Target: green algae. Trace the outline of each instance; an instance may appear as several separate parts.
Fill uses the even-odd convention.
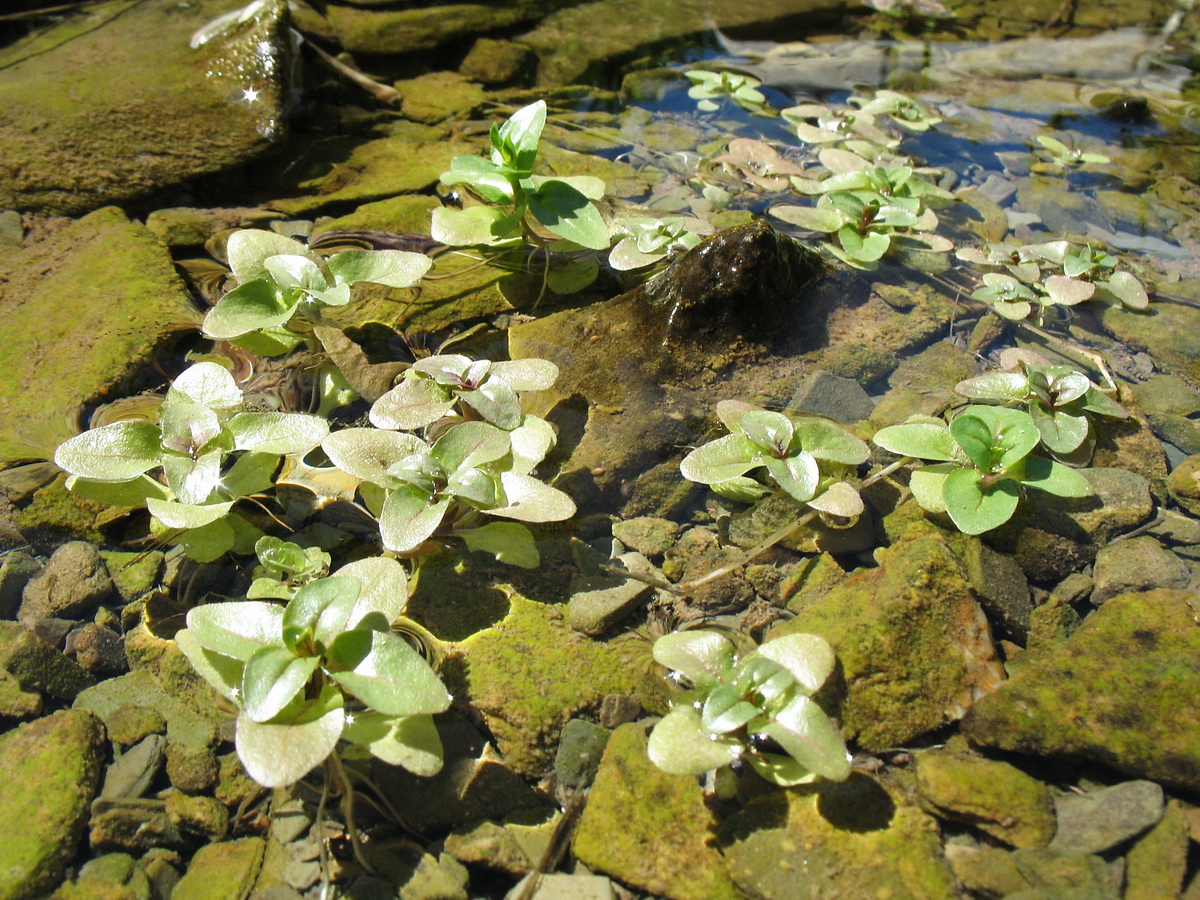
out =
[[[462,641],[451,654],[444,675],[452,693],[464,696],[483,718],[510,766],[525,775],[539,774],[553,759],[560,731],[569,719],[597,710],[606,693],[637,693],[643,676],[634,663],[636,638],[628,637],[605,642],[584,637],[567,626],[562,608],[540,604],[513,592],[509,614],[496,625]]]
[[[693,777],[664,774],[648,760],[645,729],[635,722],[617,728],[608,742],[572,844],[575,856],[591,869],[609,874],[641,890],[676,900],[719,900],[738,897],[714,840],[715,819],[705,804],[703,791]]]
[[[195,854],[184,877],[179,881],[171,895],[174,900],[244,900],[253,888],[263,861],[266,842],[260,837],[244,837],[233,841],[205,846]]]
[[[200,319],[164,248],[146,228],[129,221],[119,209],[105,208],[89,215],[0,263],[7,271],[0,272],[0,295],[5,337],[0,347],[0,366],[11,386],[0,392],[0,461],[50,457],[59,443],[76,432],[80,407],[113,392],[134,372],[151,360],[173,334]]]
[[[97,789],[103,764],[104,729],[99,719],[90,713],[70,709],[21,726],[0,737],[0,766],[6,775],[0,785],[0,805],[5,815],[0,844],[0,899],[23,900],[43,895],[62,880],[66,865],[74,855],[87,822],[88,807]]]

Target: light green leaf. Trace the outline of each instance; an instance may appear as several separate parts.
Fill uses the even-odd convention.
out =
[[[434,240],[452,246],[491,246],[496,247],[520,242],[520,218],[499,208],[479,205],[459,210],[447,207],[435,208],[431,215],[430,233]]]
[[[507,504],[487,510],[489,514],[527,522],[545,522],[566,520],[576,513],[575,503],[568,495],[530,476],[508,471],[499,473],[501,487]]]
[[[950,473],[958,471],[959,467],[949,463],[940,463],[921,467],[911,472],[909,484],[914,500],[926,511],[936,513],[946,513],[946,504],[943,492],[946,480]]]
[[[314,448],[329,432],[328,423],[319,417],[298,413],[268,412],[246,412],[235,415],[226,425],[234,437],[236,450],[252,450],[272,454],[304,454]]]
[[[802,448],[816,458],[856,466],[867,460],[870,454],[870,448],[864,442],[837,425],[821,420],[812,419],[796,424],[794,444]]]
[[[512,429],[520,424],[522,415],[520,402],[514,390],[502,381],[489,379],[476,390],[463,390],[458,392],[458,397],[488,422],[504,429]]]
[[[836,664],[836,657],[832,648],[826,640],[817,635],[801,633],[795,633],[765,641],[756,651],[758,655],[777,663],[787,669],[805,689],[809,695],[818,691],[832,673]]]
[[[416,285],[431,267],[433,261],[423,254],[396,250],[377,250],[359,251],[353,250],[336,254],[327,261],[328,267],[340,284],[350,285],[361,282],[377,283],[398,289]]]
[[[711,484],[728,480],[742,475],[761,464],[758,458],[761,452],[760,447],[742,433],[736,433],[719,438],[698,447],[685,456],[680,465],[681,474],[689,480],[704,484]]]
[[[1149,304],[1149,299],[1144,288],[1135,276],[1128,272],[1119,271],[1113,273],[1109,278],[1101,282],[1098,287],[1121,304],[1128,308],[1138,310],[1146,309]]]
[[[608,228],[598,210],[584,194],[565,182],[555,179],[543,183],[528,199],[529,209],[537,220],[553,234],[587,248],[597,250],[606,250],[609,246]]]
[[[794,430],[791,420],[780,413],[755,408],[745,413],[738,422],[739,430],[760,448],[770,453],[785,454],[791,446]]]
[[[226,257],[234,276],[241,282],[262,277],[267,271],[265,263],[270,257],[285,255],[311,256],[306,247],[298,241],[274,232],[258,229],[243,229],[230,234],[226,244]]]
[[[221,431],[221,424],[215,411],[204,405],[189,399],[183,394],[171,391],[159,410],[159,423],[162,430],[162,448],[194,456],[201,452]]]
[[[497,159],[493,153],[493,161],[499,164],[506,164],[519,171],[531,171],[535,161],[541,134],[546,121],[547,109],[545,101],[539,100],[518,110],[499,128],[493,128],[493,143],[501,157]]]
[[[175,638],[177,646],[198,673],[220,694],[233,703],[238,703],[241,692],[241,681],[244,663],[230,656],[214,652],[202,646],[190,629],[185,628],[176,633]]]
[[[862,499],[857,490],[845,482],[836,482],[810,500],[806,501],[811,508],[830,515],[846,519],[852,519],[862,514],[865,508]]]
[[[1016,511],[1020,497],[1017,485],[1012,480],[1002,479],[994,482],[985,489],[979,472],[973,469],[957,469],[947,475],[943,488],[943,495],[947,512],[958,529],[966,534],[980,534],[998,527],[1008,521]]]
[[[710,735],[719,735],[728,733],[742,727],[760,713],[756,707],[743,699],[740,691],[730,685],[718,684],[709,691],[700,709],[700,727]]]
[[[1044,280],[1043,285],[1053,303],[1070,306],[1083,302],[1091,298],[1095,292],[1096,287],[1093,283],[1060,275],[1051,275]]]
[[[282,624],[284,640],[292,651],[296,652],[295,639],[309,632],[319,644],[329,646],[346,626],[360,593],[361,585],[357,578],[340,574],[327,577],[300,587],[285,608]]]
[[[403,564],[389,557],[369,557],[349,563],[338,570],[335,575],[357,578],[360,584],[359,595],[347,619],[347,627],[356,627],[363,617],[373,612],[381,613],[388,623],[392,623],[402,615],[407,604],[408,595],[407,572]]]
[[[1018,402],[1025,399],[1028,393],[1028,379],[1024,374],[1017,372],[1006,372],[998,371],[960,381],[955,387],[956,392],[971,399],[1004,402]]]
[[[61,468],[72,474],[95,481],[118,482],[133,480],[158,464],[161,451],[159,427],[144,421],[121,421],[93,429],[71,438],[60,445],[55,452],[54,461]]]
[[[1085,497],[1094,493],[1090,484],[1077,470],[1058,462],[1038,456],[1026,457],[1022,484],[1062,497],[1071,498]]]
[[[459,470],[481,466],[500,459],[509,453],[511,444],[507,432],[486,422],[474,422],[468,421],[453,425],[436,441],[429,453],[440,463],[445,473],[453,473]]]
[[[822,777],[837,781],[843,780],[850,774],[850,759],[840,732],[819,706],[807,696],[799,696],[776,715],[775,720],[756,731],[774,739],[800,765]]]
[[[393,430],[414,430],[430,424],[445,415],[454,407],[455,397],[431,378],[406,377],[400,383],[381,396],[372,406],[369,415],[370,422],[378,428]]]
[[[161,461],[167,482],[171,490],[179,501],[190,504],[203,504],[220,485],[221,475],[221,466],[225,454],[222,449],[215,449],[196,458],[186,454],[170,452],[164,452]]]
[[[778,205],[769,209],[769,214],[799,228],[825,233],[834,233],[846,223],[846,216],[838,210],[826,207],[803,207],[792,205]]]
[[[129,481],[113,482],[95,481],[72,475],[66,479],[66,488],[88,500],[116,507],[142,507],[149,498],[164,500],[170,497],[169,489],[158,481],[146,474]]]
[[[386,473],[389,467],[415,454],[428,453],[429,445],[415,435],[383,430],[376,428],[348,428],[330,433],[321,442],[322,448],[337,468],[357,478],[388,488],[399,487],[402,481]]]
[[[233,506],[233,501],[205,504],[188,504],[171,501],[149,498],[146,505],[151,514],[165,527],[173,529],[194,529],[202,527],[225,517]]]
[[[451,502],[451,498],[443,498],[433,503],[430,495],[413,486],[404,486],[392,492],[385,501],[380,516],[380,534],[384,547],[392,552],[404,553],[414,550],[430,537],[439,526]]]
[[[1039,401],[1032,401],[1029,406],[1029,413],[1035,424],[1046,448],[1056,454],[1069,454],[1081,446],[1088,437],[1090,426],[1088,419],[1082,412],[1073,413],[1065,409],[1051,410]]]
[[[274,474],[279,462],[278,456],[273,453],[248,452],[241,455],[221,478],[220,485],[225,494],[237,498],[246,497],[270,489],[274,484]]]
[[[877,446],[900,456],[946,461],[954,460],[956,444],[947,425],[941,422],[909,422],[883,428],[876,432],[872,440]]]
[[[202,330],[207,337],[218,340],[227,340],[239,337],[253,331],[276,328],[287,323],[295,312],[304,294],[298,291],[281,291],[271,282],[263,278],[243,283],[228,293],[205,315]]]
[[[316,670],[319,662],[319,657],[303,658],[297,657],[289,649],[277,647],[266,647],[259,650],[245,663],[241,688],[241,704],[243,712],[256,722],[265,722],[275,717],[300,694]]]
[[[555,445],[557,438],[554,428],[545,420],[536,416],[525,415],[520,426],[508,432],[511,447],[512,461],[509,470],[521,474],[528,474],[545,459],[546,455]]]
[[[720,633],[709,630],[691,630],[670,633],[657,639],[653,645],[652,654],[656,662],[686,677],[699,689],[730,673],[735,655],[734,645]]]
[[[375,711],[391,715],[433,714],[449,708],[451,697],[428,663],[404,640],[389,633],[359,629],[344,632],[331,644],[327,656],[329,673],[342,687]]]
[[[360,746],[377,758],[390,765],[399,766],[422,777],[431,777],[441,770],[443,763],[442,744],[432,717],[427,715],[389,716],[377,712],[367,711],[348,716],[342,737],[352,744]]]
[[[488,553],[495,557],[497,561],[507,564],[529,569],[536,568],[540,562],[540,555],[532,535],[527,527],[516,522],[492,522],[477,528],[467,529],[455,532],[456,536],[462,538],[470,551],[480,551]]]
[[[546,390],[553,386],[559,374],[559,366],[547,360],[538,358],[519,359],[495,361],[491,364],[490,373],[491,378],[500,380],[516,391],[531,391]]]
[[[330,286],[320,268],[314,260],[302,255],[276,255],[263,260],[263,267],[278,286],[284,288],[295,288],[312,292],[325,290]]]
[[[235,548],[238,541],[238,534],[231,523],[246,521],[235,514],[228,517],[216,520],[206,525],[179,533],[174,529],[164,529],[155,519],[151,519],[151,533],[174,546],[181,546],[190,560],[203,563],[213,562]]]
[[[257,723],[243,712],[238,718],[236,729],[236,746],[238,757],[251,777],[258,783],[270,788],[287,786],[301,779],[311,770],[325,761],[335,748],[343,730],[344,717],[342,693],[332,686],[327,686],[318,698],[289,709],[274,722]]]
[[[256,601],[232,601],[204,605],[193,608],[187,614],[186,621],[188,630],[199,645],[210,651],[245,662],[261,648],[270,646],[283,647],[282,632],[283,609],[275,604]]]
[[[719,737],[715,739],[701,727],[699,712],[689,706],[676,706],[653,727],[648,742],[648,756],[659,769],[670,774],[695,775],[730,764],[741,756],[742,743],[733,737]]]
[[[820,473],[818,463],[809,453],[803,452],[783,459],[767,457],[762,460],[769,474],[784,491],[794,498],[803,502],[813,498],[820,479]]]

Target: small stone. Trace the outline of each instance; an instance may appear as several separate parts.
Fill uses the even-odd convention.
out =
[[[228,831],[229,813],[225,806],[215,798],[204,796],[193,797],[182,793],[172,793],[166,800],[166,812],[172,823],[183,835],[202,839],[208,841],[217,841],[223,838]]]
[[[18,615],[21,620],[55,617],[68,618],[88,617],[113,591],[113,583],[95,545],[84,541],[71,541],[59,547],[52,555],[45,568],[26,585]]]
[[[13,620],[17,618],[23,592],[27,584],[41,569],[41,563],[25,550],[9,550],[0,555],[0,620]]]
[[[166,745],[166,770],[172,784],[181,791],[192,794],[207,791],[216,785],[219,775],[219,764],[213,751],[206,747],[174,741]]]
[[[1050,598],[1043,604],[1035,608],[1030,615],[1030,623],[1027,636],[1026,649],[1033,654],[1051,651],[1064,641],[1078,628],[1083,620],[1068,600],[1052,592]],[[1090,593],[1090,579],[1086,579]]]
[[[1114,542],[1098,550],[1093,572],[1095,585],[1090,602],[1098,606],[1110,598],[1122,593],[1160,588],[1182,589],[1187,587],[1190,579],[1190,569],[1178,556],[1162,547],[1155,537],[1145,535]]]
[[[787,405],[788,409],[803,413],[807,412],[829,417],[844,424],[852,424],[869,418],[874,410],[874,402],[858,382],[820,369],[807,375],[801,382]]]
[[[599,717],[599,724],[607,729],[614,729],[619,726],[635,720],[642,714],[642,704],[634,697],[628,694],[606,694],[602,701]]]
[[[123,704],[103,718],[111,741],[120,746],[128,746],[151,734],[166,734],[167,722],[160,712],[150,707],[131,702]]]
[[[101,557],[118,593],[127,602],[135,600],[157,585],[164,565],[165,554],[161,551],[152,550],[137,552],[101,551]]]
[[[162,766],[167,740],[160,734],[151,734],[132,747],[115,760],[106,771],[100,797],[105,800],[134,799],[141,797],[146,793]]]
[[[1050,846],[1055,849],[1083,853],[1102,853],[1147,830],[1162,818],[1164,807],[1163,790],[1157,783],[1142,780],[1127,782],[1083,794],[1065,793],[1056,800],[1058,830]]]
[[[1053,796],[1046,785],[1007,763],[969,755],[939,751],[927,751],[916,755],[917,790],[921,799],[934,814],[971,825],[1013,847],[1046,846],[1054,836],[1056,825]]]
[[[6,671],[0,669],[0,719],[27,719],[36,717],[42,712],[43,704],[43,698],[39,693],[25,690],[17,679]]]
[[[459,67],[459,71],[464,77],[488,87],[505,86],[527,79],[531,72],[534,62],[533,53],[529,48],[506,40],[480,37],[474,43]]]
[[[637,516],[629,519],[614,521],[612,525],[612,536],[629,548],[651,558],[663,555],[674,543],[679,526],[671,520],[652,516]]]
[[[253,887],[263,860],[266,841],[257,837],[245,837],[233,841],[207,845],[196,852],[184,875],[171,894],[171,900],[245,900]]]
[[[92,682],[91,677],[76,663],[17,623],[0,621],[0,668],[10,673],[24,689],[45,694],[63,701],[71,701]]]
[[[652,585],[640,580],[602,572],[598,574],[577,577],[572,579],[569,587],[570,597],[567,610],[567,622],[576,631],[589,635],[600,635],[632,613],[640,604],[641,598],[652,589]],[[629,552],[617,556],[612,562],[622,565],[632,573],[649,576],[661,576],[641,553]]]
[[[438,71],[394,83],[403,98],[403,113],[406,118],[416,122],[433,125],[452,118],[468,118],[476,112],[488,98],[483,89],[463,75],[454,72]]]
[[[435,857],[430,854],[423,855],[410,879],[401,887],[398,894],[399,900],[468,900],[467,884],[469,879],[469,874],[466,868],[447,853],[442,853]]]
[[[1139,839],[1126,856],[1126,886],[1123,900],[1158,900],[1179,895],[1186,871],[1189,841],[1187,815],[1179,801],[1172,800],[1168,804],[1162,819]]]
[[[1160,510],[1162,521],[1149,530],[1149,533],[1171,544],[1187,546],[1194,546],[1200,544],[1200,520],[1180,513],[1174,510]]]
[[[570,788],[581,788],[587,786],[594,776],[605,747],[611,735],[609,729],[582,719],[571,719],[563,728],[554,762],[554,767],[558,785]]]
[[[144,870],[133,857],[125,853],[110,853],[91,859],[80,868],[75,884],[81,898],[123,896],[133,900],[151,900],[151,884]]]
[[[445,841],[446,852],[462,863],[468,865],[480,865],[519,877],[532,869],[532,862],[514,835],[502,826],[490,821],[485,821],[472,827],[459,829],[448,835]]]
[[[1172,470],[1168,478],[1168,489],[1172,497],[1186,510],[1193,515],[1200,516],[1200,455],[1194,455],[1186,458]]]
[[[1066,896],[1084,898],[1088,900],[1120,900],[1120,873],[1111,869],[1102,857],[1049,847],[1045,848],[1023,848],[1012,852],[1012,858],[1022,876],[1038,891],[1030,897],[1061,896],[1058,891],[1067,892]]]
[[[945,848],[946,858],[960,883],[975,895],[988,898],[1002,898],[1031,887],[1030,883],[1019,871],[1010,852],[997,848],[977,849],[949,843]]]
[[[528,895],[528,900],[615,900],[618,896],[611,880],[601,875],[583,874],[549,873],[539,876],[536,889]],[[506,896],[506,900],[526,897],[525,891],[529,875],[516,884]]]
[[[122,674],[129,668],[122,637],[110,629],[93,623],[88,623],[68,633],[64,647],[65,655],[74,657],[85,670],[95,675],[104,677]]]

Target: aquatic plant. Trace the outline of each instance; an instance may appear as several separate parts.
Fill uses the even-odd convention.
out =
[[[512,249],[526,243],[537,249],[562,253],[585,250],[606,250],[611,242],[607,225],[593,201],[603,198],[606,184],[593,176],[547,176],[534,173],[540,140],[547,113],[546,103],[540,100],[516,111],[503,125],[494,123],[490,131],[491,156],[463,155],[453,157],[450,169],[439,176],[444,185],[462,187],[478,201],[458,209],[443,206],[432,212],[431,235],[436,241],[455,246],[475,246],[498,250]],[[598,270],[595,258],[588,256],[579,263],[587,271],[574,270],[565,275],[562,287],[576,290],[590,282]],[[547,285],[553,290],[560,286],[550,279]]]
[[[672,680],[690,682],[691,688],[672,695],[670,711],[652,728],[647,749],[653,763],[667,773],[693,775],[741,762],[747,763],[764,779],[784,787],[818,779],[844,780],[850,772],[849,756],[837,726],[812,697],[828,679],[837,660],[827,641],[812,634],[793,634],[770,640],[740,658],[734,644],[719,632],[697,629],[663,635],[653,643],[653,659],[670,670]]]
[[[862,512],[862,500],[847,481],[855,467],[869,458],[868,445],[830,421],[817,418],[794,418],[740,401],[728,400],[717,403],[717,415],[731,433],[693,449],[680,464],[681,473],[690,480],[705,484],[721,495],[744,502],[754,502],[772,492],[772,488],[745,474],[763,468],[774,488],[820,512],[842,518],[852,518]]]
[[[297,781],[334,754],[340,740],[348,742],[347,757],[373,756],[421,775],[434,775],[442,766],[442,745],[431,715],[447,710],[451,698],[430,665],[402,638],[388,630],[404,611],[409,591],[403,564],[378,556],[349,563],[330,576],[301,585],[284,606],[258,599],[203,605],[188,611],[186,628],[176,634],[178,646],[199,674],[238,709],[235,743],[238,755],[251,778],[267,787],[283,787]]]
[[[727,100],[751,113],[759,115],[772,115],[766,96],[760,91],[761,81],[753,76],[726,71],[688,70],[683,73],[693,84],[688,93],[689,97],[696,100],[698,109],[705,112],[717,111],[720,107],[718,100]]]
[[[224,295],[204,317],[203,332],[209,338],[231,341],[260,355],[277,355],[294,349],[304,337],[295,326],[287,327],[294,317],[306,320],[308,325],[320,321],[321,309],[343,306],[350,302],[352,286],[362,281],[400,288],[415,286],[429,269],[432,261],[422,254],[398,250],[347,250],[325,259],[295,239],[264,230],[246,229],[232,232],[226,246],[227,260],[238,286]]]
[[[614,270],[625,271],[647,268],[670,258],[673,254],[691,249],[699,244],[703,237],[714,230],[711,226],[697,220],[687,220],[679,216],[668,216],[663,218],[641,217],[625,218],[613,224],[612,233],[616,241],[609,253],[609,264]]]
[[[1016,370],[990,372],[958,383],[954,390],[972,400],[1024,406],[1038,430],[1042,446],[1058,458],[1077,453],[1089,458],[1096,439],[1096,428],[1093,418],[1097,416],[1125,419],[1129,413],[1083,374],[1069,366],[1042,364],[1021,360]]]
[[[61,443],[55,454],[55,463],[70,474],[68,487],[84,496],[117,506],[145,506],[151,512],[153,532],[167,541],[183,544],[192,558],[203,561],[213,560],[233,548],[239,534],[257,536],[257,530],[233,511],[234,504],[270,488],[281,456],[308,453],[328,434],[328,423],[320,417],[299,413],[244,411],[243,395],[229,371],[213,361],[191,365],[173,383],[158,411],[158,423],[143,420],[120,421],[94,428]]]
[[[1106,164],[1111,162],[1110,158],[1102,154],[1086,151],[1048,135],[1037,135],[1036,139],[1038,146],[1035,150],[1035,156],[1039,159],[1031,167],[1032,171],[1040,173],[1054,172],[1079,166],[1085,164]]]
[[[246,594],[247,599],[274,599],[289,600],[297,589],[328,574],[331,561],[331,555],[318,547],[302,547],[298,544],[269,535],[265,535],[255,543],[255,553],[260,563],[254,572],[254,578]]]
[[[1030,412],[1003,407],[974,405],[963,408],[950,421],[924,416],[910,417],[906,422],[880,429],[872,439],[877,446],[901,456],[936,461],[912,470],[909,485],[915,500],[927,511],[947,514],[959,530],[968,534],[980,534],[1006,523],[1016,511],[1024,489],[1030,488],[1067,498],[1088,496],[1091,485],[1073,468],[1032,452],[1041,443],[1041,433]]]

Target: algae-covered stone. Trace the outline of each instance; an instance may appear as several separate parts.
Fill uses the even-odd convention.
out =
[[[157,584],[164,562],[163,551],[152,550],[138,552],[114,551],[101,551],[100,555],[117,591],[125,601],[131,601],[143,595]]]
[[[1036,892],[1030,891],[1030,897],[1049,897],[1086,898],[1090,900],[1118,900],[1121,894],[1119,870],[1111,869],[1102,856],[1048,848],[1022,848],[1012,852],[1012,858],[1018,870]]]
[[[1157,900],[1161,898],[1178,896],[1187,867],[1188,841],[1187,815],[1179,801],[1169,801],[1161,820],[1137,841],[1126,856],[1126,883],[1124,900]]]
[[[573,841],[574,855],[591,870],[603,872],[640,890],[678,900],[717,900],[739,896],[727,873],[724,860],[712,842],[713,816],[706,806],[702,789],[693,777],[664,774],[651,763],[647,754],[645,729],[633,722],[617,729],[608,743]]]
[[[286,2],[266,2],[251,19],[195,51],[188,46],[193,33],[215,17],[244,5],[240,0],[202,0],[183,7],[153,3],[105,3],[88,23],[85,13],[59,26],[66,33],[50,47],[19,59],[20,47],[0,57],[0,106],[8,111],[0,130],[0,207],[74,215],[135,198],[196,176],[222,171],[267,150],[282,133],[291,49]],[[75,312],[86,292],[71,291],[60,294]]]
[[[465,118],[474,114],[488,99],[485,91],[462,75],[452,72],[433,72],[395,83],[403,98],[403,112],[406,117],[419,123],[434,124],[453,118]]]
[[[959,844],[947,844],[945,848],[946,857],[958,881],[976,896],[984,898],[1002,898],[1030,888],[1030,883],[1019,870],[1010,852],[999,848],[976,848],[963,846]]]
[[[1013,847],[1046,846],[1054,836],[1056,824],[1053,798],[1049,787],[1009,764],[970,755],[933,750],[916,755],[916,783],[920,798],[935,814],[972,825]]]
[[[512,594],[510,615],[496,625],[460,643],[463,689],[473,708],[482,715],[506,760],[516,770],[528,775],[539,774],[551,761],[560,729],[574,715],[598,708],[605,694],[633,692],[642,677],[633,661],[632,637],[604,642],[583,637],[564,623],[561,609],[543,605]]]
[[[1200,516],[1200,455],[1193,455],[1183,460],[1172,470],[1168,479],[1168,487],[1172,498],[1186,510],[1194,515]]]
[[[914,414],[932,415],[955,397],[954,384],[977,373],[976,361],[970,353],[948,341],[940,341],[901,363],[889,378],[889,390],[879,401],[871,414],[872,423],[880,426],[899,422]]]
[[[838,886],[844,886],[844,896],[887,897],[891,900],[946,900],[959,897],[953,875],[942,854],[935,821],[915,806],[896,801],[868,776],[856,773],[846,782],[769,793],[758,797],[724,823],[720,836],[732,878],[747,895],[765,900],[813,900],[838,895]]]
[[[200,746],[209,746],[213,740],[217,726],[230,717],[218,708],[206,683],[201,682],[194,686],[197,692],[194,697],[185,699],[173,693],[149,670],[139,670],[100,683],[80,693],[74,702],[77,708],[90,710],[106,720],[113,716],[122,717],[127,704],[134,704],[154,710],[167,722],[167,739]]]
[[[24,900],[44,895],[62,880],[67,863],[73,858],[87,820],[87,809],[98,787],[105,744],[104,726],[96,716],[84,711],[68,710],[25,724],[0,736],[0,770],[5,773],[0,785],[0,865],[0,897],[4,900]]]
[[[846,692],[840,709],[844,734],[869,750],[903,745],[915,736],[961,718],[977,699],[995,689],[1003,678],[988,624],[972,590],[961,574],[958,562],[938,538],[922,537],[878,551],[879,566],[849,577],[820,598],[800,609],[794,619],[773,629],[771,636],[797,632],[816,633],[830,642],[838,655]]]
[[[257,837],[246,837],[232,841],[205,846],[194,855],[186,873],[176,886],[171,900],[244,900],[254,885],[264,856],[265,840]]]
[[[974,745],[1040,756],[1080,757],[1191,792],[1200,791],[1200,714],[1194,700],[1200,690],[1200,674],[1193,662],[1200,657],[1200,628],[1193,592],[1158,590],[1112,598],[1090,616],[1055,652],[1037,658],[998,691],[980,701],[962,723],[963,732]]]
[[[480,33],[485,33],[508,27],[536,17],[543,12],[542,4],[533,0],[519,0],[511,3],[493,4],[452,3],[397,9],[362,9],[340,4],[331,5],[325,10],[328,20],[342,46],[353,53],[401,54],[416,50],[427,50]]]
[[[88,616],[112,591],[113,583],[95,545],[82,541],[71,541],[57,548],[44,569],[26,585],[18,616],[21,621],[49,617],[70,619]]]
[[[1104,329],[1133,349],[1150,352],[1158,366],[1168,373],[1176,375],[1194,387],[1200,388],[1200,324],[1200,309],[1186,303],[1157,303],[1147,312],[1130,311],[1118,306],[1102,308],[1098,314]],[[1172,286],[1172,292],[1192,297],[1197,292],[1197,282],[1182,282]]]
[[[152,358],[161,345],[182,326],[200,318],[163,245],[142,226],[129,221],[119,209],[108,208],[92,213],[15,255],[0,259],[0,319],[6,339],[0,344],[0,371],[5,372],[5,386],[0,391],[0,460],[50,457],[59,443],[74,433],[74,422],[83,405],[103,396]]]
[[[1154,782],[1139,780],[1081,793],[1065,793],[1056,798],[1057,831],[1050,846],[1054,849],[1093,854],[1104,853],[1147,830],[1159,822],[1164,812],[1164,795],[1161,787]]]
[[[1091,598],[1092,604],[1099,605],[1117,594],[1161,588],[1179,589],[1186,588],[1190,579],[1190,571],[1186,563],[1175,554],[1161,546],[1157,539],[1148,535],[1111,543],[1100,549],[1096,557],[1093,576],[1095,585]]]
[[[650,516],[638,516],[632,518],[613,522],[612,535],[628,547],[648,557],[662,556],[672,545],[679,526],[671,520]]]
[[[93,680],[81,666],[17,623],[0,621],[0,668],[7,672],[26,690],[39,692],[63,701],[70,701],[91,684]]]

